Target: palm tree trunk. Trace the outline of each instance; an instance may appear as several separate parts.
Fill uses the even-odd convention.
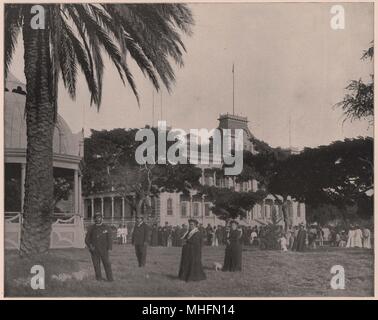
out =
[[[47,252],[50,245],[51,221],[53,210],[53,140],[55,113],[53,106],[53,100],[51,86],[51,65],[48,26],[46,22],[46,29],[33,30],[30,25],[30,7],[25,4],[25,16],[23,30],[24,56],[25,65],[24,70],[26,78],[26,87],[27,93],[25,106],[27,130],[27,142],[25,192],[25,198],[23,214],[23,223],[21,233],[21,255],[30,255]]]

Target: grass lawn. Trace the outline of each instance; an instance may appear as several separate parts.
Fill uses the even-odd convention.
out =
[[[373,296],[374,285],[373,250],[359,249],[324,248],[303,253],[271,251],[261,251],[257,249],[243,248],[243,271],[238,273],[227,273],[213,270],[213,262],[223,262],[224,248],[203,247],[203,263],[208,280],[192,283],[186,283],[177,279],[181,248],[148,247],[147,267],[138,269],[133,247],[129,245],[115,245],[111,255],[112,264],[115,281],[112,283],[95,281],[89,252],[85,249],[70,249],[52,250],[46,255],[32,260],[20,258],[16,251],[6,251],[5,260],[5,296],[86,297],[156,297],[160,296],[171,297],[261,297],[320,296]],[[30,269],[35,263],[45,266],[46,286],[45,290],[33,290],[30,286]],[[342,265],[345,270],[345,290],[333,290],[330,286],[331,275],[330,270],[333,265]],[[63,281],[53,277],[61,274],[74,275],[80,271],[84,278],[79,280],[73,278]]]

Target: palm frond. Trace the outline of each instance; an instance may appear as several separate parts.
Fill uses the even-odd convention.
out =
[[[76,18],[80,17],[80,21],[82,26],[85,30],[86,34],[90,37],[95,38],[102,47],[108,54],[109,58],[111,59],[117,70],[123,83],[125,84],[125,76],[139,104],[139,97],[136,89],[136,85],[134,81],[133,77],[126,63],[125,59],[121,54],[119,49],[116,44],[108,35],[105,29],[99,24],[96,21],[87,9],[87,5],[74,5],[77,12],[77,16],[70,11],[70,15]]]
[[[99,104],[100,100],[98,94],[98,88],[95,80],[93,76],[93,71],[90,63],[90,59],[84,46],[79,40],[73,32],[71,28],[66,24],[62,24],[62,27],[70,40],[78,62],[85,76],[87,83],[91,96],[91,106],[93,103],[97,106],[101,105]]]
[[[98,23],[102,24],[108,33],[112,33],[112,36],[118,40],[123,57],[127,58],[126,57],[129,52],[131,56],[138,65],[138,66],[143,73],[148,75],[149,78],[157,90],[160,88],[156,73],[152,64],[139,45],[123,28],[122,24],[115,23],[114,18],[109,15],[106,11],[99,8],[94,5],[89,5]]]
[[[182,38],[182,34],[191,35],[191,28],[194,22],[190,9],[186,5],[178,4],[48,4],[48,11],[51,60],[52,64],[51,83],[53,97],[57,97],[57,84],[61,73],[64,85],[73,100],[76,95],[76,85],[78,65],[84,73],[91,96],[91,103],[99,107],[101,103],[104,64],[102,54],[102,49],[106,52],[116,68],[123,83],[128,82],[139,104],[139,98],[135,82],[128,64],[128,58],[133,59],[145,76],[149,78],[156,90],[161,88],[161,82],[170,92],[172,85],[175,81],[175,74],[172,64],[172,59],[179,67],[183,67],[183,55],[186,50]],[[5,9],[5,71],[7,73],[11,62],[19,32],[23,25],[24,5],[14,4],[6,4]]]
[[[72,99],[76,99],[76,90],[77,68],[77,59],[73,45],[71,40],[66,32],[62,32],[61,41],[59,45],[60,65],[63,83],[69,94]],[[67,29],[66,23],[61,15],[60,20],[61,18],[62,31]]]
[[[182,52],[179,48],[182,42],[169,19],[163,20],[158,11],[158,5],[149,5],[151,9],[142,5],[113,5],[103,4],[104,8],[109,14],[117,25],[122,25],[127,34],[138,44],[145,55],[151,63],[169,92],[171,89],[171,84],[175,82],[174,72],[170,62],[171,57],[179,66],[183,66],[182,56]]]
[[[22,7],[18,5],[10,4],[5,4],[4,13],[4,30],[5,28],[4,37],[4,55],[5,73],[5,77],[7,76],[9,69],[13,56],[17,42],[17,39],[21,29],[23,17],[22,12]]]

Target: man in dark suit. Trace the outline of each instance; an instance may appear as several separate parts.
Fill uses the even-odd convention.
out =
[[[101,213],[96,213],[94,217],[96,223],[89,227],[86,235],[85,242],[90,252],[95,272],[96,279],[100,281],[102,280],[101,269],[101,260],[105,270],[107,281],[113,281],[113,278],[110,260],[109,259],[109,250],[112,250],[112,232],[110,228],[104,224]]]
[[[138,261],[139,267],[144,267],[146,262],[147,247],[149,240],[149,229],[148,225],[144,222],[144,218],[142,216],[138,216],[137,219],[136,224],[135,224],[132,236],[132,243],[135,247],[135,250]]]
[[[168,222],[165,222],[165,226],[162,229],[162,234],[163,246],[166,247],[168,246],[169,228]]]

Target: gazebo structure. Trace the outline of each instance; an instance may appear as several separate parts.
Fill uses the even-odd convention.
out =
[[[4,149],[5,175],[4,179],[5,185],[5,249],[18,249],[20,244],[20,234],[23,212],[27,138],[26,133],[25,109],[26,91],[25,84],[22,83],[11,74],[9,74],[6,81],[5,91],[4,112]],[[56,203],[54,211],[54,219],[51,236],[51,248],[75,247],[80,248],[84,247],[84,236],[83,213],[81,193],[81,170],[80,166],[83,155],[83,133],[73,134],[69,127],[62,117],[58,116],[55,128],[53,142],[53,153],[54,179],[63,183],[69,188],[65,197]]]

